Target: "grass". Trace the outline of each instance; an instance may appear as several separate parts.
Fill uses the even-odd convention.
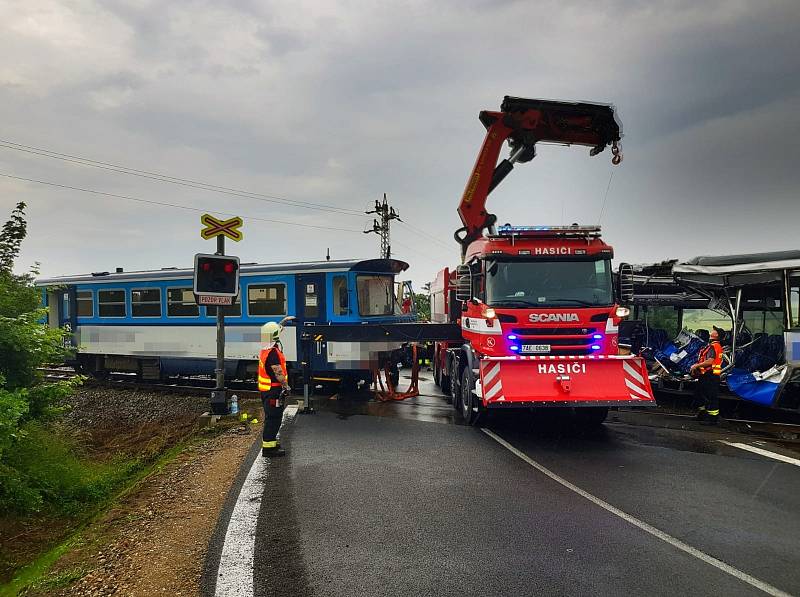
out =
[[[39,426],[30,428],[24,442],[20,442],[12,460],[21,477],[27,480],[41,498],[40,505],[52,507],[54,514],[75,518],[73,530],[67,538],[40,555],[28,565],[18,570],[9,582],[0,586],[0,597],[15,597],[26,588],[48,588],[50,582],[57,586],[65,586],[81,577],[78,567],[50,576],[46,573],[60,557],[82,541],[82,535],[88,526],[134,489],[146,478],[159,471],[199,438],[196,434],[184,438],[170,448],[158,454],[148,454],[148,458],[125,459],[118,457],[103,462],[94,461],[81,452],[69,439],[52,433],[52,429]]]

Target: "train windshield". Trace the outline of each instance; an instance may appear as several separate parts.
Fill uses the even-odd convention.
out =
[[[393,277],[388,275],[357,275],[357,283],[358,307],[360,316],[383,316],[396,314],[396,302],[394,296],[394,288]]]
[[[613,296],[610,260],[584,261],[490,261],[486,263],[485,291],[487,304],[499,307],[503,306],[523,308],[528,307],[555,308],[565,306],[607,306],[613,304]]]

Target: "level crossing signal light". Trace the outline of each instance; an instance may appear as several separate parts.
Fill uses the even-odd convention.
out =
[[[234,297],[238,295],[239,285],[239,258],[231,256],[202,254],[196,254],[194,264],[194,293],[198,295]]]

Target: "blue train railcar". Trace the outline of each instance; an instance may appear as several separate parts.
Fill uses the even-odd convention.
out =
[[[197,306],[192,289],[193,269],[164,268],[160,270],[131,272],[121,271],[38,279],[51,326],[68,326],[76,352],[73,364],[83,372],[99,377],[118,372],[135,373],[143,379],[159,379],[175,375],[214,375],[216,348],[216,307]],[[409,286],[395,282],[396,275],[407,269],[408,263],[392,259],[370,259],[272,264],[242,264],[240,270],[240,292],[233,306],[224,307],[226,318],[226,377],[240,379],[255,378],[258,353],[261,347],[260,326],[269,321],[279,321],[288,314],[297,317],[281,336],[292,379],[299,375],[298,354],[300,327],[326,323],[335,324],[408,322],[416,319],[408,299]],[[356,382],[370,379],[370,363],[376,356],[402,352],[400,343],[363,343],[321,342],[314,346],[311,363],[318,380]]]

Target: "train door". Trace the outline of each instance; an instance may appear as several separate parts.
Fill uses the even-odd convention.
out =
[[[300,320],[305,324],[325,323],[327,319],[325,296],[325,274],[321,273],[319,274],[298,274],[296,278],[297,286],[296,298],[297,302],[296,309]]]
[[[299,325],[308,326],[325,323],[327,319],[325,284],[325,273],[315,273],[311,274],[296,274],[296,311],[299,321]],[[326,356],[326,352],[322,342],[314,342],[310,361],[313,370],[323,371],[329,369]]]
[[[50,328],[57,328],[63,326],[68,319],[68,307],[65,299],[66,293],[62,290],[47,291],[47,302],[48,312],[47,321]]]

